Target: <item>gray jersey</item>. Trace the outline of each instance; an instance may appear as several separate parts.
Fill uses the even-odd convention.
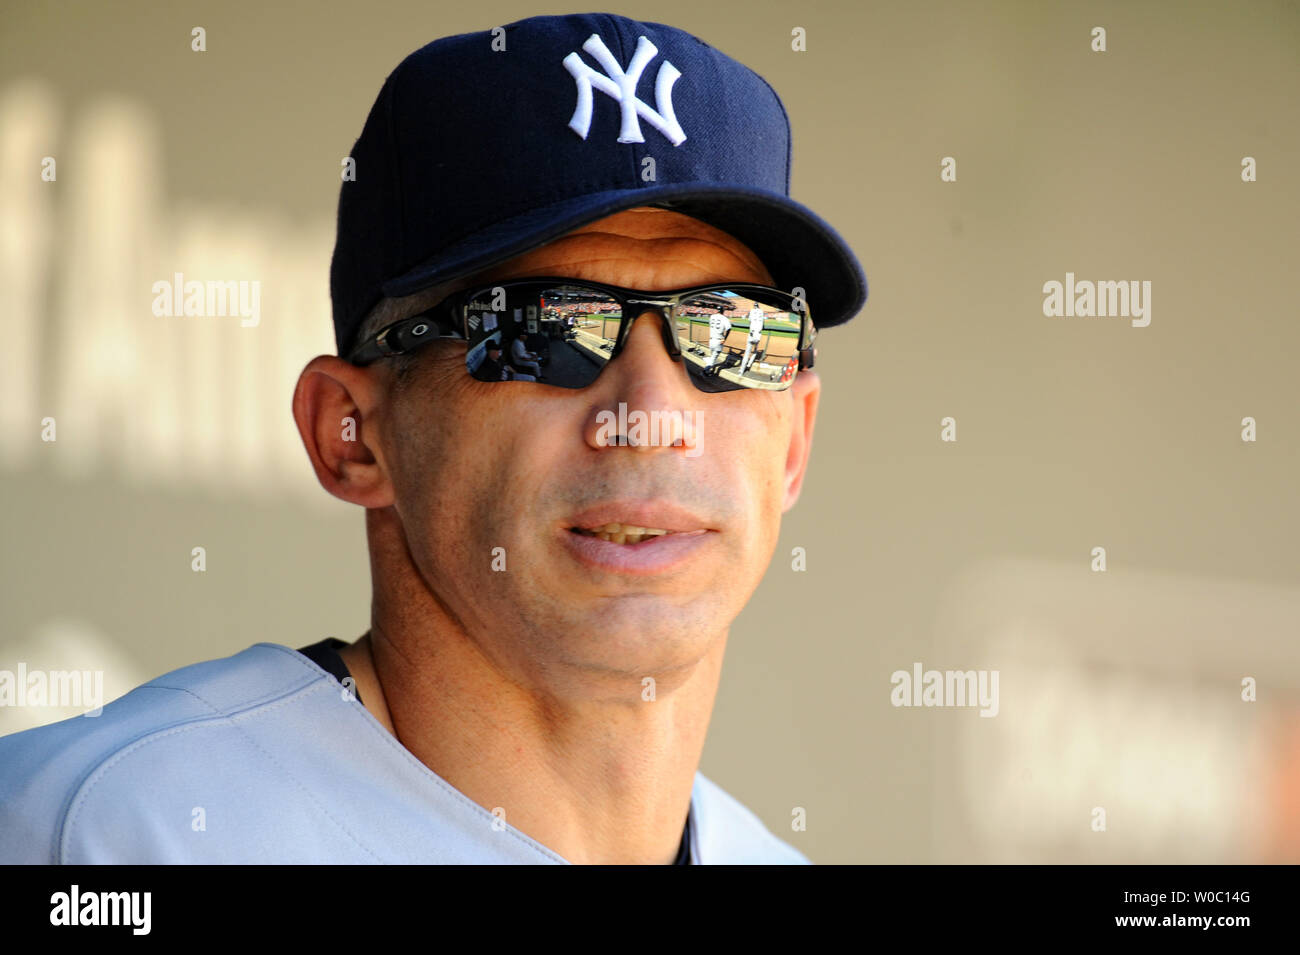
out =
[[[429,864],[564,864],[568,860],[465,796],[408,752],[339,681],[295,649],[262,642],[228,658],[201,662],[164,675],[104,706],[97,718],[78,717],[0,738],[0,863],[151,864]],[[806,856],[770,832],[750,810],[698,772],[691,793],[689,847],[693,864],[807,864]]]
[[[726,316],[719,312],[712,314],[709,320],[710,336],[710,342],[722,342],[731,330],[732,324]]]

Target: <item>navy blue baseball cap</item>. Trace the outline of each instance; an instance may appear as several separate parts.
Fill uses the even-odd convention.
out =
[[[784,290],[800,289],[818,328],[842,324],[859,312],[867,297],[866,278],[852,250],[827,222],[789,196],[791,136],[786,110],[770,85],[757,73],[681,29],[607,13],[528,17],[498,28],[439,39],[410,54],[386,79],[352,151],[355,177],[342,183],[330,282],[338,354],[347,356],[365,316],[384,297],[399,297],[488,268],[608,215],[637,206],[663,206],[707,222],[748,245]]]

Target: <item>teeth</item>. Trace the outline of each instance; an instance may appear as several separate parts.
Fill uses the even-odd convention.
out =
[[[620,544],[636,544],[652,537],[666,535],[671,533],[664,529],[644,527],[613,522],[591,528],[574,528],[580,533],[590,536],[595,536],[607,541]]]

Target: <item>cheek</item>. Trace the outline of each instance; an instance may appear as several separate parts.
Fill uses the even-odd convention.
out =
[[[729,502],[729,509],[736,519],[738,539],[733,541],[730,554],[756,570],[766,566],[777,544],[785,492],[785,465],[789,444],[791,404],[787,394],[757,392],[734,396],[737,401],[705,410],[702,438],[705,452],[701,459],[706,478],[715,488],[718,498]]]
[[[497,546],[523,559],[525,566],[541,563],[526,556],[541,542],[534,526],[541,489],[567,481],[569,451],[580,450],[580,419],[554,401],[528,400],[509,383],[482,383],[464,374],[463,357],[426,385],[406,392],[387,436],[397,510],[413,558],[426,577],[451,590],[506,586],[519,575],[490,574]]]
[[[734,418],[733,429],[736,444],[732,451],[743,462],[752,491],[753,506],[768,523],[775,507],[778,516],[784,499],[785,469],[790,437],[791,403],[787,393],[759,392],[745,395],[743,413]]]
[[[386,435],[397,510],[413,556],[423,568],[463,559],[492,520],[492,502],[501,500],[502,469],[498,465],[508,439],[494,410],[493,396],[473,393],[487,387],[468,378],[461,363],[452,370],[460,374],[438,376],[436,386],[411,387],[402,397]]]

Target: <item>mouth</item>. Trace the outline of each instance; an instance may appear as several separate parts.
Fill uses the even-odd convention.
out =
[[[571,527],[570,531],[586,536],[593,537],[616,544],[634,545],[659,537],[681,533],[661,528],[653,528],[615,522],[589,527]]]
[[[560,527],[564,547],[573,558],[589,569],[603,572],[647,576],[680,572],[703,556],[722,529],[709,526],[712,522],[669,501],[628,499],[597,504],[581,513],[570,515]]]

